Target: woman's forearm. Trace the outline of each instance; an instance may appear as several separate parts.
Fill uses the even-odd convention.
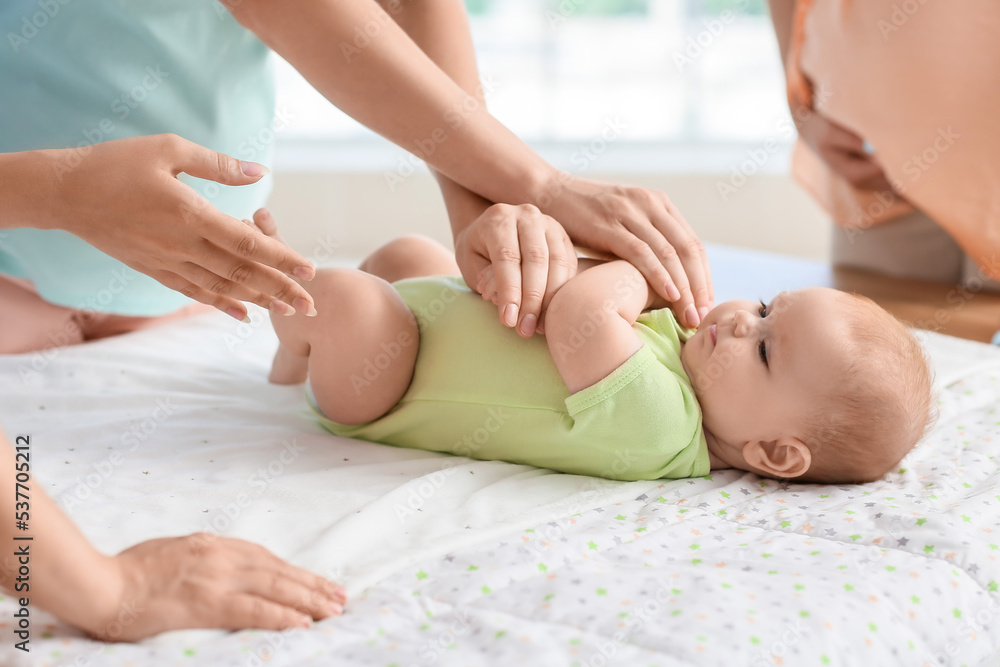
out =
[[[98,619],[106,618],[111,611],[107,608],[120,598],[120,581],[116,578],[114,560],[98,552],[45,492],[41,484],[30,473],[36,462],[33,443],[19,437],[14,444],[19,447],[16,453],[8,439],[0,432],[0,536],[3,556],[0,560],[0,588],[10,593],[18,604],[23,599],[36,608],[51,612],[64,621],[91,632],[100,633],[104,630],[92,624]],[[25,530],[16,530],[16,520],[24,520]]]
[[[234,17],[292,64],[324,96],[355,119],[423,159],[440,172],[489,201],[522,202],[535,201],[556,173],[548,164],[487,112],[483,104],[464,90],[430,58],[374,0],[318,0],[290,5],[266,0],[228,0]]]
[[[52,155],[55,151],[27,151],[12,153],[0,153],[0,229],[27,227],[46,229],[51,227],[56,175]]]
[[[421,50],[464,91],[473,97],[482,109],[486,108],[485,95],[480,84],[473,45],[463,0],[428,0],[418,3],[402,3],[398,0],[379,0],[380,4]],[[446,206],[454,238],[493,203],[457,183],[436,169],[432,169],[440,187]]]

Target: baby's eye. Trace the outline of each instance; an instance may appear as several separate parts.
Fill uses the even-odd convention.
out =
[[[759,344],[759,355],[765,366],[768,366],[766,347],[765,342],[762,340]],[[760,305],[759,314],[762,319],[767,317],[767,305],[760,299]]]

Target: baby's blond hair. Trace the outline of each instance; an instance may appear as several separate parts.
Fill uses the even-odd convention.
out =
[[[813,454],[810,469],[794,481],[835,484],[842,483],[861,483],[877,480],[898,465],[901,460],[929,430],[935,418],[930,365],[920,342],[894,317],[867,297],[842,293],[851,303],[845,314],[851,336],[845,342],[848,365],[835,391],[805,427],[806,443]]]

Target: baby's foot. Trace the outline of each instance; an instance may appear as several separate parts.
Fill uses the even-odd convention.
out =
[[[253,220],[245,219],[242,221],[246,224],[257,229],[262,233],[283,243],[285,243],[278,233],[276,222],[271,212],[266,208],[260,208],[254,213]]]

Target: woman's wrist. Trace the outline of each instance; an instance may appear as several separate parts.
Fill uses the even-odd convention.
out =
[[[77,571],[84,573],[60,592],[63,599],[57,610],[53,607],[53,612],[62,620],[83,630],[89,634],[100,639],[114,641],[121,633],[124,627],[144,610],[136,606],[135,601],[124,600],[125,576],[118,558],[103,554],[91,548],[88,557],[80,560]]]
[[[0,229],[22,228],[55,229],[56,219],[54,210],[59,188],[56,155],[61,151],[51,150],[40,150],[11,153],[0,153]]]

